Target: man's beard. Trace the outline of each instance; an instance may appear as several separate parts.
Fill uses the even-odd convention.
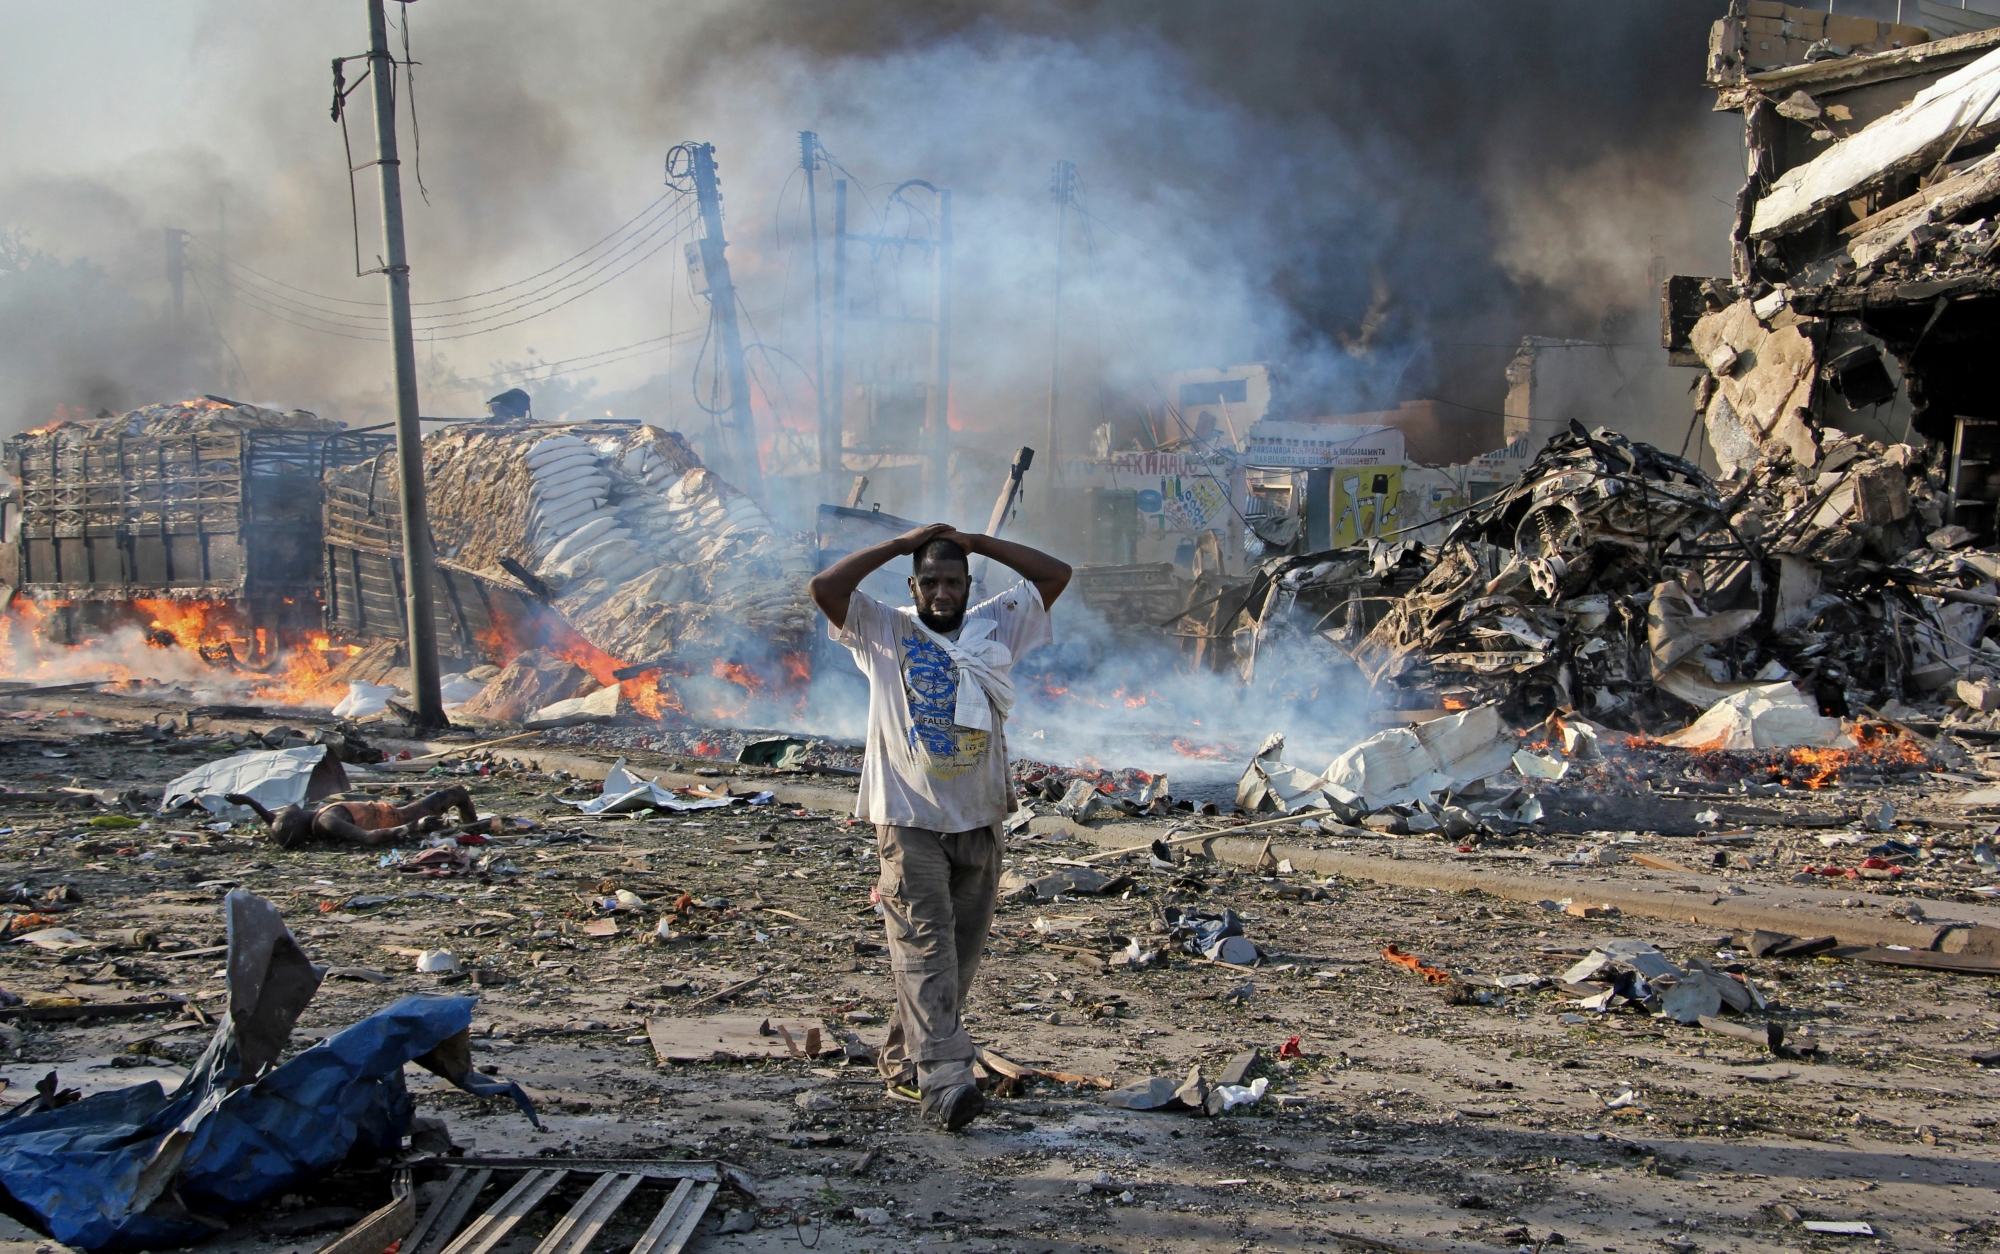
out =
[[[959,607],[948,619],[938,616],[922,606],[917,606],[917,617],[929,630],[942,635],[948,635],[961,627],[964,619],[964,607]]]

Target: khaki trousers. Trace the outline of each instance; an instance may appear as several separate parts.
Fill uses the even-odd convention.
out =
[[[878,825],[879,886],[897,1003],[878,1065],[885,1078],[906,1083],[913,1069],[920,1092],[972,1083],[973,1044],[960,1019],[966,996],[978,967],[994,913],[1001,868],[1002,841],[997,826],[956,833]]]

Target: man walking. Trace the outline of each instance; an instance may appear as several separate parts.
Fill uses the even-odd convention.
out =
[[[990,928],[1001,870],[1001,821],[1014,804],[1003,731],[1014,693],[1009,673],[1015,660],[1051,639],[1048,609],[1071,578],[1069,565],[1026,546],[933,524],[855,552],[814,577],[808,589],[830,623],[830,637],[850,650],[869,682],[870,706],[856,816],[875,825],[881,869],[879,883],[897,1002],[879,1064],[892,1086],[915,1082],[926,1118],[947,1131],[958,1131],[985,1108],[971,1070],[975,1050],[960,1018]],[[892,607],[858,590],[863,578],[893,558],[912,556],[911,606]],[[971,554],[985,557],[1014,569],[1023,581],[969,608]]]

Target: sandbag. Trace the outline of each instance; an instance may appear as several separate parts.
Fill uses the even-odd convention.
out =
[[[556,573],[566,578],[574,578],[591,569],[599,558],[609,556],[616,546],[623,546],[623,539],[614,539],[608,537],[578,549],[566,560],[554,568]]]
[[[546,505],[538,507],[535,512],[535,522],[545,535],[552,531],[565,536],[600,507],[602,498],[596,494],[585,494],[576,499],[552,506]]]
[[[544,512],[559,512],[566,507],[588,499],[608,496],[609,483],[599,475],[592,480],[581,480],[558,486],[551,490],[531,490],[530,501],[534,507]]]
[[[530,447],[524,456],[524,460],[531,470],[560,456],[578,451],[591,451],[591,446],[586,442],[573,436],[554,436],[538,442]]]
[[[591,480],[600,480],[608,485],[609,481],[593,460],[563,467],[545,475],[536,473],[534,486],[545,495],[555,494],[568,485]]]
[[[546,565],[554,566],[581,552],[584,548],[610,533],[622,533],[619,538],[628,538],[631,533],[627,530],[616,527],[616,515],[604,514],[570,533],[554,545],[542,559]]]
[[[597,458],[588,454],[578,454],[572,457],[561,459],[534,469],[529,472],[536,483],[548,483],[582,470],[597,470],[600,464]]]

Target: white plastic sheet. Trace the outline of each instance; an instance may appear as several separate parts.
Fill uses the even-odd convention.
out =
[[[1717,701],[1697,721],[1682,730],[1660,738],[1663,743],[1685,748],[1712,749],[1767,749],[1800,747],[1853,746],[1853,739],[1843,731],[1840,720],[1820,715],[1817,706],[1788,681],[1759,685]]]
[[[215,814],[236,818],[250,818],[251,810],[224,801],[225,794],[242,794],[253,798],[270,810],[307,801],[311,780],[327,755],[326,745],[310,745],[288,749],[244,752],[198,767],[167,784],[160,808],[165,812],[190,801]],[[320,795],[342,790],[347,782],[336,761],[330,765],[329,774],[339,776]]]
[[[1485,705],[1410,727],[1392,728],[1368,739],[1335,759],[1324,775],[1325,782],[1359,797],[1371,808],[1434,798],[1437,793],[1492,776],[1510,767],[1517,742],[1502,721],[1495,705]]]
[[[683,812],[727,807],[735,803],[735,798],[687,799],[676,796],[671,790],[653,781],[642,780],[626,770],[626,760],[621,756],[607,773],[600,796],[581,802],[564,802],[590,814],[619,813],[639,809],[652,808]]]

